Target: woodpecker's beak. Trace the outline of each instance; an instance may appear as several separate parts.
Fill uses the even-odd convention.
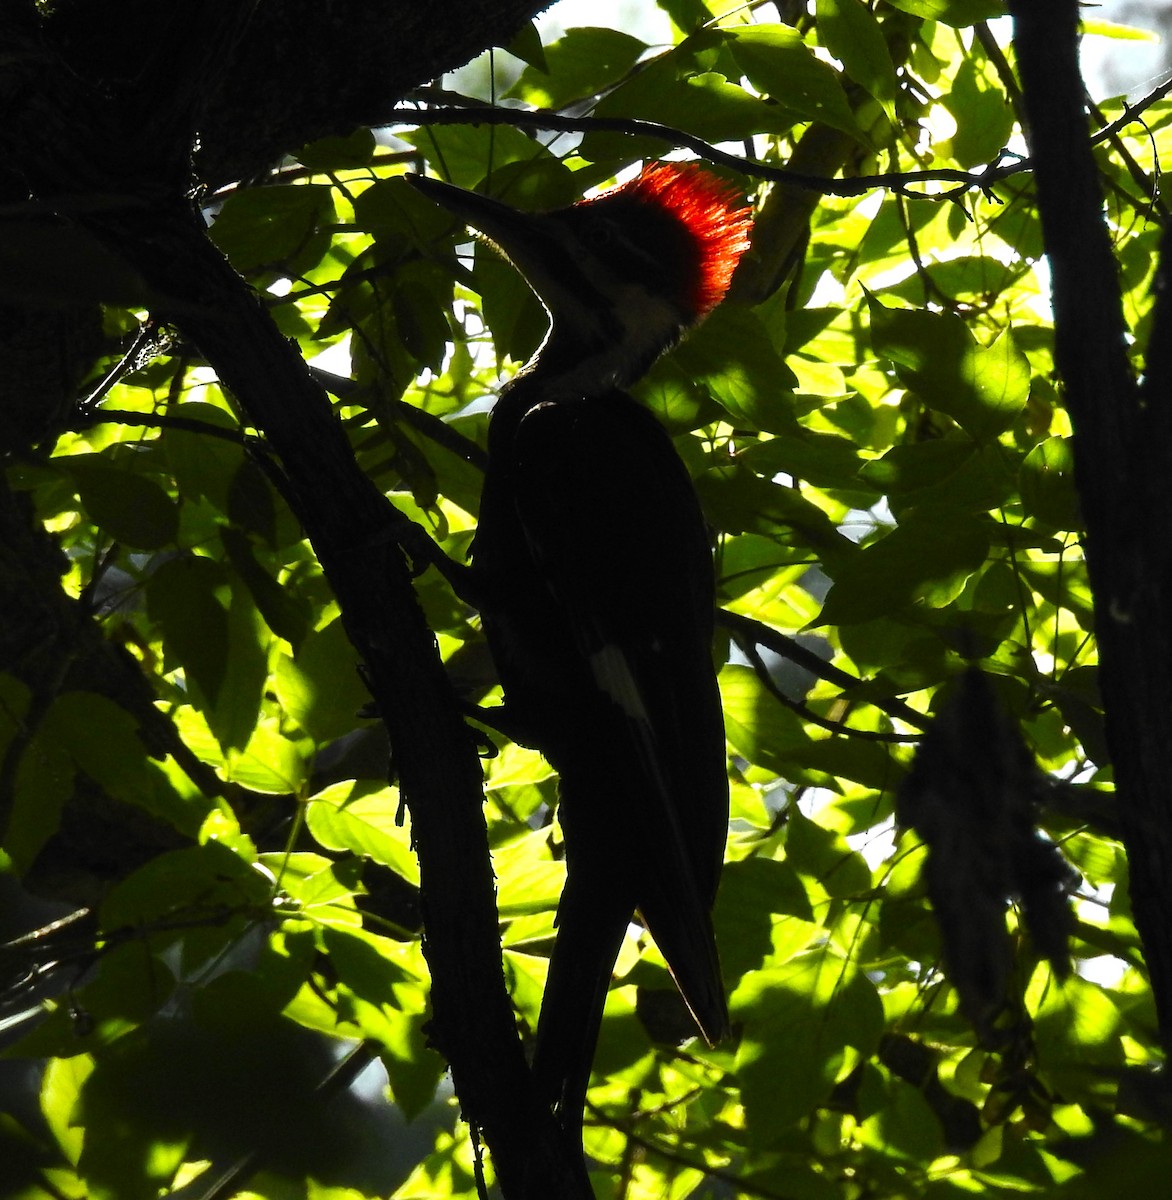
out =
[[[546,214],[520,211],[490,197],[468,191],[434,179],[415,174],[406,176],[408,182],[424,195],[482,234],[508,258],[539,296],[558,291],[551,267],[551,259],[556,261],[558,239]]]
[[[498,233],[505,239],[509,233],[525,226],[532,214],[523,214],[495,199],[425,176],[414,174],[406,176],[407,181],[424,195],[446,209],[465,223],[479,230],[495,240]]]

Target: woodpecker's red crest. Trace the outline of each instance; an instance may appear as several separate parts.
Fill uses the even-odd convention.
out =
[[[694,164],[658,163],[646,166],[639,176],[591,199],[580,201],[580,205],[604,205],[613,198],[624,197],[658,209],[679,221],[696,247],[688,298],[697,318],[707,315],[725,296],[740,257],[749,248],[752,223],[752,208],[740,202],[740,197],[732,186]]]

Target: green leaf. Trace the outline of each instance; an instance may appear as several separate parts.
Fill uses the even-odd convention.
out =
[[[352,857],[336,863],[323,855],[307,852],[261,854],[260,864],[275,876],[278,885],[299,907],[299,912],[321,927],[360,928],[363,921],[355,906],[355,897],[359,889],[361,864]]]
[[[755,857],[741,862],[728,863],[723,870],[714,918],[723,969],[729,979],[738,979],[748,971],[762,967],[775,952],[774,929],[778,923],[796,920],[810,925],[809,934],[811,940],[816,934],[813,911],[805,887],[790,862]]]
[[[547,833],[542,830],[512,839],[506,846],[493,848],[493,868],[498,880],[498,912],[503,919],[550,913],[555,910],[566,879],[565,863],[549,860],[544,853],[548,844]]]
[[[19,1043],[17,1053],[28,1057],[65,1056],[84,1053],[96,1054],[156,1015],[172,998],[176,982],[172,970],[155,951],[168,943],[166,937],[151,937],[151,950],[144,949],[143,944],[114,944],[103,953],[96,971],[87,980],[84,987],[74,995],[72,1005],[56,1011]],[[217,952],[224,952],[230,937],[239,935],[240,925],[233,922],[231,936],[223,928],[218,929]],[[194,938],[188,949],[193,961],[205,944]],[[125,930],[116,930],[116,934],[125,934]]]
[[[560,40],[544,48],[544,62],[537,66],[528,66],[516,82],[504,95],[508,98],[522,99],[535,107],[560,108],[574,101],[592,97],[619,80],[629,72],[646,48],[645,43],[619,30],[599,27],[570,28]]]
[[[948,439],[895,445],[879,458],[868,462],[859,473],[865,480],[886,495],[903,497],[917,494],[951,480],[970,461],[976,450],[975,444],[968,440]]]
[[[1027,514],[1057,529],[1077,530],[1083,527],[1075,484],[1073,454],[1070,439],[1059,437],[1050,437],[1039,443],[1026,457],[1021,467],[1020,482],[1022,504]]]
[[[1080,23],[1080,31],[1083,36],[1101,36],[1112,39],[1127,41],[1142,41],[1156,44],[1161,40],[1159,34],[1152,30],[1107,20],[1083,18]]]
[[[929,21],[938,21],[951,26],[962,28],[996,17],[1005,15],[1005,0],[888,0],[892,7]]]
[[[96,459],[81,456],[63,460],[76,481],[82,503],[94,522],[116,540],[137,550],[153,550],[175,543],[180,518],[176,504],[159,484],[126,468],[116,468]]]
[[[378,1044],[396,1102],[410,1119],[432,1102],[447,1064],[426,1040],[427,1005],[423,979],[403,967],[404,948],[397,943],[359,929],[347,930],[328,928],[323,931],[323,944],[340,982],[340,1009],[357,1025],[364,1035]]]
[[[966,58],[958,68],[952,87],[943,102],[956,119],[957,129],[951,141],[952,152],[959,166],[967,168],[991,161],[1009,141],[1014,127],[1013,109],[999,82],[987,68],[984,72],[972,58]]]
[[[367,128],[358,128],[348,135],[322,138],[309,143],[296,153],[296,157],[301,163],[315,171],[325,172],[354,169],[369,165],[377,144],[373,132]]]
[[[705,511],[721,530],[730,533],[759,533],[774,540],[778,546],[800,546],[804,557],[812,549],[829,565],[854,554],[855,548],[823,510],[808,500],[796,489],[785,487],[757,476],[742,466],[709,470],[696,481]]]
[[[411,995],[418,992],[420,980],[396,962],[396,943],[361,929],[339,929],[325,928],[322,937],[323,946],[340,978],[355,994],[375,1007],[400,1007],[399,996],[404,984]]]
[[[523,24],[510,42],[502,48],[532,67],[546,70],[545,50],[535,22],[530,21]]]
[[[358,711],[370,701],[370,695],[360,676],[356,653],[339,618],[306,636],[294,658],[282,655],[278,660],[275,682],[277,695],[285,712],[320,746],[356,728]]]
[[[473,268],[473,285],[480,298],[481,310],[492,331],[494,348],[500,357],[508,357],[519,363],[527,361],[543,341],[549,326],[549,315],[518,272],[495,251],[482,243],[477,243]]]
[[[0,671],[0,756],[6,753],[13,739],[20,737],[25,731],[24,721],[29,710],[32,694],[26,683],[12,675]]]
[[[885,1154],[896,1153],[911,1163],[932,1162],[943,1152],[943,1135],[939,1118],[927,1101],[923,1090],[896,1078],[884,1079],[880,1107],[860,1125],[859,1135],[862,1142]]]
[[[57,831],[64,808],[74,789],[75,763],[67,747],[59,742],[53,729],[43,724],[29,740],[18,761],[13,790],[14,796],[7,826],[3,833],[3,848],[18,876],[26,873],[45,844]]]
[[[799,873],[817,880],[829,895],[845,899],[855,899],[868,893],[872,884],[871,870],[862,856],[851,850],[844,838],[807,817],[795,808],[789,812],[786,836],[787,859]]]
[[[864,548],[834,572],[834,582],[815,625],[846,625],[894,614],[911,607],[943,607],[957,597],[968,578],[982,566],[990,548],[987,528],[980,520],[957,514],[916,511],[911,513],[894,531]]]
[[[781,967],[747,974],[729,999],[733,1017],[744,1025],[736,1062],[750,1141],[759,1145],[777,1141],[828,1098],[841,1071],[857,1058],[866,1058],[875,1051],[883,1025],[883,1008],[873,983],[851,963],[824,947],[807,953]]]
[[[450,332],[446,313],[451,301],[450,293],[445,296],[444,285],[448,278],[435,264],[427,262],[409,262],[402,265],[396,273],[392,301],[397,328],[405,348],[418,363],[439,374],[450,342]]]
[[[204,713],[223,750],[237,749],[249,744],[256,727],[268,673],[268,649],[270,635],[247,590],[240,586],[233,586],[228,611],[228,663],[223,687],[211,711]]]
[[[419,884],[418,861],[412,849],[409,831],[399,820],[401,800],[396,790],[367,783],[345,782],[327,788],[312,799],[306,807],[306,820],[311,833],[323,848],[334,851],[346,850],[381,863],[415,886]]]
[[[950,416],[978,440],[994,436],[1007,428],[1024,406],[1029,394],[1030,370],[1028,360],[1017,349],[1007,329],[990,346],[980,346],[961,319],[953,314],[885,307],[873,299],[869,302],[872,343],[877,354],[892,361],[902,382],[931,407]]]
[[[802,120],[817,121],[850,134],[862,142],[866,141],[835,72],[830,66],[816,58],[795,30],[788,26],[763,24],[736,27],[726,32],[735,59],[753,86]]]
[[[676,351],[675,358],[679,366],[694,383],[705,388],[718,403],[741,425],[747,424],[762,430],[789,430],[793,426],[792,389],[796,379],[774,347],[759,318],[744,306],[726,305],[720,307]]]
[[[105,931],[166,924],[176,913],[201,914],[210,920],[201,936],[212,946],[220,946],[228,935],[213,926],[212,917],[218,920],[235,913],[242,921],[254,915],[250,910],[267,909],[272,881],[222,843],[210,842],[157,856],[111,890],[100,907],[100,922]],[[159,931],[163,941],[184,937],[192,963],[198,960],[199,939],[191,940],[191,931],[173,925]]]
[[[862,473],[867,480],[881,487],[891,499],[892,512],[901,519],[906,511],[917,509],[940,513],[952,509],[976,513],[998,508],[1013,498],[1015,481],[1012,470],[1014,453],[997,444],[977,445],[971,442],[939,441],[892,447],[883,458],[868,465]]]
[[[167,818],[185,833],[194,837],[211,804],[206,800],[184,803],[172,791],[157,763],[149,755],[141,736],[138,723],[132,715],[108,698],[88,692],[67,692],[56,699],[43,727],[60,745],[68,747],[76,767],[113,797],[134,804],[151,813]]]
[[[793,754],[793,762],[805,769],[805,777],[812,782],[815,771],[824,772],[824,786],[840,790],[842,785],[837,780],[846,780],[882,791],[892,786],[900,770],[892,755],[890,746],[879,742],[824,737],[813,741]]]
[[[818,35],[822,45],[841,62],[848,77],[864,88],[881,103],[892,125],[897,121],[894,103],[898,90],[895,69],[882,29],[872,12],[859,0],[817,0],[816,9]]]
[[[1060,983],[1046,980],[1049,974],[1043,967],[1035,977],[1031,990],[1042,992],[1034,1018],[1038,1047],[1056,1067],[1060,1063],[1067,1071],[1076,1066],[1085,1070],[1087,1065],[1120,1066],[1125,1058],[1118,1037],[1121,1020],[1120,1012],[1101,986],[1074,975]]]
[[[270,1010],[266,990],[240,974],[225,988],[226,978],[197,993],[191,1011],[169,1014],[108,1048],[99,1058],[82,1091],[80,1115],[88,1131],[81,1164],[92,1189],[89,1195],[111,1200],[147,1200],[173,1188],[175,1172],[197,1139],[202,1156],[232,1164],[253,1153],[263,1156],[267,1171],[299,1179],[307,1176],[338,1178],[365,1149],[357,1133],[363,1122],[362,1108],[317,1088],[336,1063],[320,1041]],[[224,993],[220,1004],[201,1002]]]
[[[850,440],[834,434],[811,431],[795,424],[794,428],[749,448],[738,457],[759,475],[770,477],[783,473],[820,487],[841,489],[858,488],[860,477],[867,478],[866,471],[859,470],[867,461],[859,456],[857,449]]]
[[[432,126],[423,134],[409,134],[404,139],[415,145],[442,178],[458,186],[477,191],[487,177],[512,162],[536,166],[535,160],[551,159],[548,149],[538,140],[507,126],[476,126],[470,125]],[[426,203],[434,221],[437,209],[408,188],[416,196],[414,203]],[[508,202],[524,206],[524,195],[509,194]],[[554,174],[566,178],[569,174],[559,163]],[[450,228],[453,222],[449,214],[440,226]]]
[[[194,803],[177,796],[161,766],[149,757],[135,718],[111,700],[94,692],[70,691],[58,695],[41,718],[17,765],[13,803],[4,846],[18,870],[25,871],[57,827],[64,805],[74,793],[75,780],[79,774],[113,801],[128,803],[164,820],[189,836],[195,836],[211,805],[205,800]]]
[[[76,1111],[81,1090],[93,1067],[93,1060],[84,1054],[71,1057],[54,1059],[47,1064],[40,1094],[41,1112],[57,1143],[65,1153],[69,1162],[77,1164],[84,1142],[84,1129],[76,1123]]]
[[[152,575],[147,584],[148,615],[161,627],[168,659],[177,659],[211,728],[224,749],[245,747],[256,724],[267,673],[267,632],[245,588],[231,586],[231,578],[222,566],[210,559],[191,555],[168,560]]]
[[[711,19],[711,14],[703,0],[657,0],[658,6],[669,15],[676,28],[686,34],[697,30]]]
[[[960,255],[959,256],[926,264],[925,271],[930,284],[946,295],[957,299],[970,298],[983,302],[990,296],[999,294],[1016,286],[1022,280],[1023,270],[1021,261],[1005,263],[986,255]],[[888,294],[899,295],[916,304],[923,295],[923,280],[910,276],[905,285],[898,285],[888,290]]]
[[[329,186],[301,184],[237,189],[227,199],[211,227],[211,238],[239,272],[248,272],[287,264],[306,247],[320,227],[334,217],[333,192]]]
[[[209,558],[186,555],[163,562],[149,579],[146,590],[148,615],[161,627],[165,652],[172,665],[181,665],[189,683],[199,690],[209,703],[215,703],[227,674],[229,633],[227,602],[229,593],[227,573],[223,567]]]
[[[219,512],[227,514],[233,480],[244,459],[243,447],[215,435],[169,426],[162,433],[161,442],[181,496],[187,500],[196,501],[206,498]],[[174,414],[186,421],[194,421],[215,429],[238,430],[239,424],[227,410],[212,404],[198,401],[186,401]]]
[[[281,795],[298,795],[309,778],[310,758],[294,743],[271,724],[265,723],[251,730],[245,745],[230,748],[227,756],[226,773],[231,781],[256,792]]]
[[[795,714],[767,691],[754,671],[746,666],[728,665],[721,672],[719,678],[725,722],[726,736],[735,749],[751,762],[768,768],[779,774],[785,774],[788,752],[807,743],[809,738]]]
[[[274,491],[264,473],[251,458],[245,458],[240,462],[229,483],[226,514],[234,525],[262,539],[269,547],[278,545],[277,515]]]
[[[228,560],[247,589],[254,603],[272,632],[287,641],[296,649],[305,638],[313,614],[306,599],[280,584],[260,561],[249,538],[237,528],[225,527],[219,532]]]
[[[687,43],[651,62],[605,96],[595,110],[598,116],[634,117],[667,124],[710,141],[740,140],[756,133],[783,133],[799,118],[779,104],[769,104],[727,81],[726,76],[710,69],[697,56],[697,45]],[[613,133],[590,133],[582,139],[581,154],[591,162],[620,158],[628,161],[633,154],[655,155],[663,152],[663,141],[651,138],[629,139]],[[711,36],[704,35],[703,47],[711,45]]]

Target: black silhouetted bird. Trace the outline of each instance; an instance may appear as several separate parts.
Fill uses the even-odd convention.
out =
[[[720,301],[749,239],[750,214],[725,184],[692,165],[656,165],[614,190],[557,211],[530,214],[430,179],[411,178],[417,188],[486,236],[512,261],[549,311],[550,331],[536,355],[501,392],[489,424],[488,463],[472,557],[474,590],[513,726],[558,769],[567,872],[533,1060],[536,1082],[566,1130],[577,1136],[607,989],[632,913],[638,909],[703,1035],[713,1043],[727,1031],[728,1015],[710,916],[723,857],[728,813],[725,737],[711,646],[714,620],[714,575],[709,533],[690,479],[668,435],[652,415],[622,390]]]

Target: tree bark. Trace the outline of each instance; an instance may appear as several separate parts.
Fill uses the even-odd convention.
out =
[[[1078,6],[1075,0],[1011,0],[1015,37],[1045,246],[1051,269],[1056,357],[1074,430],[1076,480],[1086,529],[1086,554],[1095,597],[1095,619],[1108,742],[1115,774],[1119,816],[1130,869],[1130,893],[1134,919],[1143,942],[1163,1043],[1172,1049],[1172,801],[1167,751],[1172,742],[1172,509],[1172,381],[1169,370],[1168,256],[1165,242],[1147,375],[1141,392],[1129,362],[1118,269],[1112,249],[1085,113],[1085,94],[1078,67]]]

